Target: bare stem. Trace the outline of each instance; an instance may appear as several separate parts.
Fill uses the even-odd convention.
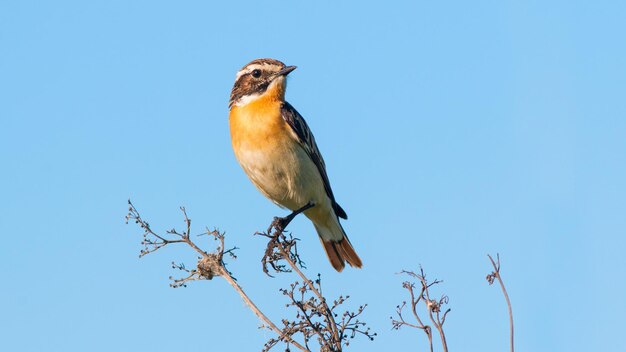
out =
[[[332,337],[330,342],[325,339],[322,339],[324,343],[328,343],[332,346],[327,347],[332,351],[341,351],[342,347],[341,343],[342,339],[332,312],[327,303],[325,298],[314,284],[300,269],[299,265],[301,262],[295,248],[295,240],[286,241],[284,234],[284,228],[271,225],[266,236],[271,238],[266,252],[266,256],[272,252],[272,247],[277,249],[280,254],[281,259],[286,261],[291,269],[297,273],[301,278],[310,291],[312,291],[322,304],[324,312],[323,317],[326,322],[326,326]],[[270,231],[274,227],[274,234]],[[265,257],[263,261],[265,264]],[[295,253],[292,252],[292,248]]]
[[[287,305],[295,307],[299,310],[297,316],[298,320],[284,325],[294,327],[294,331],[298,331],[304,335],[305,345],[311,337],[316,336],[322,352],[341,352],[344,346],[348,346],[350,339],[358,335],[364,335],[371,340],[376,336],[359,317],[367,305],[361,305],[357,311],[346,311],[339,315],[334,311],[350,297],[348,296],[340,296],[331,303],[325,298],[322,289],[320,276],[314,280],[309,279],[303,271],[304,265],[297,251],[297,239],[289,234],[285,235],[284,230],[289,221],[293,218],[293,214],[285,218],[275,218],[266,232],[256,234],[269,238],[266,250],[262,259],[263,271],[270,276],[269,269],[279,273],[295,272],[302,280],[302,286],[297,282],[291,285],[291,289],[282,289],[281,292],[290,298],[291,302]],[[293,290],[297,290],[301,293],[296,298]]]
[[[491,255],[488,254],[488,258],[489,258],[494,268],[494,271],[486,277],[490,285],[493,283],[494,279],[497,279],[501,287],[503,293],[506,300],[508,309],[510,325],[510,351],[514,352],[514,325],[512,307],[508,294],[500,274],[500,261],[499,254],[497,254],[497,259],[495,262]]]
[[[337,351],[341,351],[341,340],[333,314],[327,304],[325,298],[313,283],[313,281],[307,278],[304,274],[287,253],[283,252],[286,250],[282,247],[281,251],[284,255],[286,260],[289,264],[309,287],[309,288],[317,297],[323,304],[325,311],[324,315],[327,321],[327,324],[330,328],[331,332],[333,336],[333,340],[335,347]]]
[[[448,297],[444,296],[438,301],[430,298],[429,287],[441,281],[436,280],[432,283],[429,284],[425,276],[424,272],[422,268],[420,268],[420,275],[418,275],[422,285],[422,296],[426,305],[428,312],[429,317],[431,321],[438,331],[441,339],[442,347],[444,352],[448,351],[445,333],[443,329],[443,324],[445,320],[445,317],[450,310],[449,308],[444,314],[443,317],[443,322],[440,317],[441,306],[445,303],[447,303],[447,298]],[[436,315],[436,320],[433,314],[434,312]]]
[[[225,272],[222,276],[239,294],[249,308],[253,311],[256,316],[265,322],[273,331],[293,345],[303,351],[309,351],[309,349],[303,346],[289,336],[285,334],[259,309],[247,295],[241,287],[225,269]]]
[[[246,304],[253,312],[256,316],[260,319],[284,341],[288,344],[291,344],[302,351],[311,351],[293,339],[291,335],[287,334],[280,329],[257,307],[225,267],[223,256],[227,253],[234,257],[233,249],[225,251],[224,240],[224,235],[215,230],[204,233],[212,236],[220,242],[216,252],[208,253],[204,251],[190,238],[191,226],[191,220],[188,216],[184,207],[180,207],[185,219],[186,230],[182,233],[178,232],[174,229],[166,231],[168,235],[175,236],[179,238],[175,240],[169,239],[154,232],[146,221],[142,219],[139,213],[129,199],[129,212],[126,218],[127,222],[132,220],[140,226],[144,231],[142,244],[146,247],[141,252],[140,256],[151,253],[169,244],[176,243],[185,243],[196,251],[200,256],[196,270],[186,270],[183,265],[173,266],[189,273],[189,276],[179,280],[174,280],[173,287],[177,287],[184,286],[186,282],[196,280],[211,279],[215,276],[219,276],[225,279],[237,292]]]
[[[430,351],[433,352],[432,329],[430,325],[425,325],[419,315],[417,308],[420,301],[423,302],[432,323],[439,333],[441,339],[442,347],[444,352],[448,351],[446,338],[443,327],[447,314],[451,311],[448,309],[442,314],[442,307],[448,303],[448,297],[443,294],[439,300],[431,299],[429,289],[434,285],[441,283],[438,279],[431,282],[427,281],[423,268],[420,267],[420,273],[418,274],[411,271],[404,271],[400,272],[416,278],[420,281],[421,288],[419,294],[415,294],[415,283],[405,281],[402,286],[408,290],[411,299],[410,304],[412,313],[417,323],[418,324],[412,324],[406,321],[402,315],[402,309],[408,304],[404,301],[402,305],[397,306],[396,312],[399,319],[392,319],[392,328],[396,330],[403,326],[407,326],[423,330],[427,336],[429,343]]]
[[[155,233],[129,200],[129,212],[126,218],[127,222],[131,220],[138,224],[144,231],[143,236],[141,257],[173,243],[184,243],[199,254],[197,268],[186,268],[184,264],[171,263],[173,268],[184,272],[184,277],[173,280],[172,287],[183,287],[194,280],[209,280],[216,276],[224,278],[235,290],[249,308],[263,323],[263,327],[279,335],[266,342],[262,351],[266,352],[280,343],[285,343],[288,351],[291,345],[302,351],[311,351],[309,343],[312,338],[317,340],[321,352],[341,352],[344,346],[350,345],[350,339],[357,335],[364,335],[372,341],[376,335],[359,318],[367,305],[363,305],[354,311],[345,311],[341,316],[335,313],[336,309],[350,297],[341,295],[330,304],[323,295],[320,275],[316,280],[310,280],[303,272],[304,264],[298,253],[296,244],[298,239],[284,233],[284,228],[295,215],[285,218],[276,218],[266,233],[258,233],[270,239],[262,259],[263,271],[269,275],[268,266],[277,272],[295,272],[304,281],[292,283],[288,289],[280,289],[281,293],[291,300],[286,306],[297,308],[295,320],[282,319],[280,327],[270,320],[253,302],[226,267],[224,260],[225,253],[234,258],[234,248],[225,251],[224,234],[215,230],[211,231],[207,230],[201,235],[207,235],[219,242],[215,251],[206,252],[191,237],[191,221],[184,207],[180,208],[184,216],[185,230],[180,232],[174,229],[168,230],[165,235]],[[301,334],[302,338],[298,337],[299,342],[294,339],[295,334]]]

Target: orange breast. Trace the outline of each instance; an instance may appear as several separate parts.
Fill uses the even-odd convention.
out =
[[[288,129],[289,127],[283,119],[281,115],[281,101],[268,94],[264,94],[263,96],[243,106],[233,106],[230,112],[229,120],[232,142],[236,155],[240,148],[248,149],[261,150],[265,148],[271,149],[284,139],[290,137]]]

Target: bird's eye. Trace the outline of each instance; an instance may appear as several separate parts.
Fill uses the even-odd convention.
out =
[[[254,78],[259,78],[261,75],[261,71],[258,69],[256,69],[251,72],[253,73],[251,73]]]

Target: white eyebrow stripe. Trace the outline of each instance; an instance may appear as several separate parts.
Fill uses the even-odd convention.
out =
[[[245,67],[238,72],[237,72],[235,80],[236,81],[242,76],[253,71],[253,70],[258,69],[262,70],[265,68],[273,66],[278,66],[278,65],[271,63],[259,63],[255,64],[249,65]]]
[[[239,79],[242,75],[249,73],[256,69],[263,69],[261,68],[265,65],[266,66],[267,64],[254,64],[245,67],[239,71],[236,75],[236,77],[235,81]]]

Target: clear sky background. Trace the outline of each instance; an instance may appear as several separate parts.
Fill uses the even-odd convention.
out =
[[[363,317],[379,335],[374,342],[357,338],[350,351],[425,350],[426,340],[421,331],[391,331],[390,316],[406,296],[398,270],[424,268],[430,277],[445,280],[433,293],[449,295],[451,311],[445,326],[451,351],[506,351],[509,321],[500,289],[484,281],[490,267],[486,254],[499,252],[514,311],[518,351],[625,351],[623,318],[626,310],[626,6],[623,1],[408,1],[404,2],[184,1],[21,1],[0,2],[0,288],[0,351],[257,351],[274,334],[258,329],[259,321],[224,280],[203,281],[181,290],[167,287],[171,259],[193,264],[193,254],[185,248],[169,248],[139,260],[141,229],[123,223],[129,197],[157,230],[184,225],[177,207],[186,205],[198,234],[206,225],[226,231],[228,244],[241,248],[229,267],[253,299],[276,321],[285,314],[283,297],[277,292],[294,278],[267,279],[259,269],[265,241],[251,234],[266,227],[273,216],[287,214],[258,194],[235,160],[229,141],[227,102],[236,71],[252,59],[269,56],[299,67],[290,76],[287,98],[309,122],[325,159],[336,196],[351,218],[343,224],[366,266],[336,274],[326,260],[311,223],[300,217],[289,227],[302,240],[300,248],[311,276],[321,273],[327,295],[350,294],[349,308],[369,303]]]

